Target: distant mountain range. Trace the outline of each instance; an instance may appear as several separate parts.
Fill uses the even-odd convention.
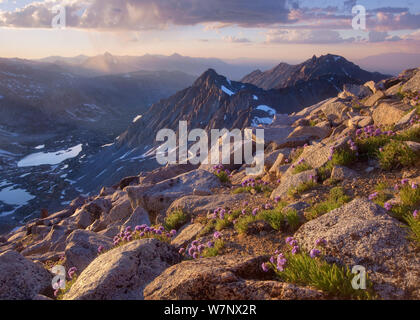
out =
[[[373,70],[389,74],[396,75],[407,69],[417,68],[420,64],[420,53],[407,53],[398,52],[394,53],[389,53],[371,56],[362,59],[354,60],[358,65],[367,70],[373,71]]]
[[[63,68],[84,76],[95,75],[118,74],[141,70],[154,71],[166,70],[167,71],[178,71],[193,75],[198,76],[210,68],[214,69],[232,79],[240,79],[246,74],[250,72],[257,67],[268,67],[268,63],[242,63],[238,64],[228,63],[216,58],[198,58],[183,56],[175,54],[169,56],[148,54],[141,56],[117,56],[107,52],[103,54],[91,57],[81,55],[71,58],[65,58],[54,56],[41,59],[38,61],[56,64]]]
[[[328,54],[323,56],[318,57],[314,56],[310,59],[298,65],[292,65],[285,63],[281,63],[272,69],[264,72],[257,70],[244,77],[241,81],[245,83],[250,83],[267,90],[272,89],[280,89],[294,86],[300,83],[318,79],[328,78],[330,75],[336,78],[341,78],[345,81],[354,80],[354,81],[365,82],[371,80],[378,81],[389,76],[387,76],[376,72],[372,73],[361,69],[360,67],[340,56]]]

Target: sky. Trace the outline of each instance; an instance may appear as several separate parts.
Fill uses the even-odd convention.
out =
[[[171,54],[176,53],[187,56],[200,57],[215,57],[227,60],[243,58],[254,60],[273,60],[291,62],[301,61],[315,55],[330,53],[343,55],[353,60],[389,52],[420,53],[420,1],[410,0],[391,1],[387,0],[170,0],[53,0],[41,1],[19,0],[0,0],[0,57],[40,58],[55,55],[69,57],[82,54],[91,56],[108,52],[116,55]],[[365,29],[358,19],[355,29],[351,21],[363,11],[351,12],[356,5],[365,9],[366,19]],[[57,16],[62,16],[65,11],[65,24]]]

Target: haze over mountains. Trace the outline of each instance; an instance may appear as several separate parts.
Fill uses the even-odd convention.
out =
[[[198,58],[182,56],[176,53],[169,56],[148,54],[141,56],[117,56],[107,52],[103,54],[91,57],[81,55],[73,58],[47,57],[38,61],[53,63],[77,73],[81,75],[99,75],[125,73],[139,70],[154,71],[166,70],[167,71],[179,71],[196,76],[200,75],[208,69],[212,68],[232,79],[239,79],[257,67],[269,68],[269,63],[256,63],[252,64],[246,63],[237,64],[227,63],[220,59],[214,58]]]
[[[179,120],[188,120],[189,128],[218,129],[242,128],[271,123],[275,115],[295,112],[338,94],[345,84],[362,84],[369,80],[379,81],[389,76],[381,74],[367,72],[340,56],[327,55],[310,59],[299,65],[288,65],[283,63],[268,72],[254,71],[256,66],[248,66],[248,73],[240,83],[219,72],[217,68],[240,74],[244,69],[211,59],[191,59],[176,55],[169,57],[144,56],[139,58],[131,57],[117,57],[107,54],[91,58],[83,56],[72,58],[51,57],[41,62],[16,59],[0,59],[0,165],[3,173],[0,180],[0,223],[3,229],[8,229],[38,214],[41,208],[57,210],[81,193],[90,193],[105,185],[114,185],[119,179],[158,167],[153,152],[156,147],[155,136],[158,130],[165,128],[177,130]],[[27,197],[25,202],[14,203],[1,200],[9,198],[11,192],[19,192]],[[206,68],[198,78],[192,74]],[[135,69],[143,67],[148,70]]]

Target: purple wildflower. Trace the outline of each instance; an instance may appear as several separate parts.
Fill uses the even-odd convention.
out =
[[[292,254],[294,255],[298,253],[299,253],[299,246],[294,246],[292,250]]]
[[[101,253],[104,249],[104,248],[101,244],[98,248],[98,253]]]
[[[268,272],[269,270],[269,269],[266,263],[262,263],[261,267],[263,268],[261,269],[265,272]]]
[[[221,233],[217,231],[213,234],[213,236],[215,239],[219,239],[221,237]]]
[[[185,252],[185,248],[180,248],[179,250],[179,254],[181,254],[181,255]]]
[[[378,195],[378,193],[376,192],[370,195],[369,196],[369,200],[371,200],[371,201],[375,199]]]
[[[413,217],[416,219],[419,217],[418,210],[415,210],[413,213]]]
[[[310,256],[311,258],[315,258],[319,256],[321,252],[317,249],[312,249],[310,252]]]

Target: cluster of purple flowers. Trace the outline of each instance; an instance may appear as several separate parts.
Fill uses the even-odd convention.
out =
[[[221,164],[219,164],[214,166],[213,167],[213,174],[214,172],[217,176],[218,175],[222,173],[226,173],[226,175],[230,176],[231,174],[230,170],[223,168],[225,167]]]
[[[242,187],[249,187],[254,188],[263,185],[268,185],[269,183],[265,181],[258,180],[252,179],[254,178],[250,178],[245,180],[241,183]]]
[[[298,253],[299,253],[300,249],[297,242],[294,238],[290,237],[289,237],[287,238],[286,239],[286,243],[290,246],[292,247],[292,254],[294,255]]]
[[[213,240],[212,242],[211,240],[204,244],[199,242],[198,240],[193,240],[195,241],[192,241],[187,251],[186,251],[184,247],[179,249],[179,254],[183,255],[187,253],[190,258],[195,259],[202,258],[202,254],[205,249],[209,248],[213,248],[215,244]],[[216,240],[220,239],[221,235],[221,233],[219,232],[215,232],[212,237]]]
[[[211,219],[225,219],[226,215],[231,215],[232,213],[232,211],[230,210],[227,211],[226,209],[219,207],[217,208],[216,208],[210,216]]]
[[[369,200],[371,201],[377,198],[378,194],[378,192],[374,192],[373,194],[369,195]]]
[[[293,170],[296,166],[301,165],[305,163],[305,159],[303,158],[299,160],[296,164],[297,165],[293,164],[292,164],[291,168],[293,168]]]
[[[393,201],[389,201],[384,204],[384,208],[388,211],[390,211],[393,207],[395,203]]]
[[[132,241],[137,234],[141,238],[145,237],[149,238],[161,236],[170,239],[176,235],[176,230],[172,230],[169,232],[165,232],[165,228],[162,226],[156,227],[150,227],[145,224],[136,227],[133,233],[131,226],[126,227],[125,231],[118,234],[113,238],[113,242],[114,246],[116,246],[122,243]],[[98,250],[99,252],[99,247]]]
[[[358,149],[356,144],[351,138],[348,142],[349,147],[350,145],[350,150],[356,152],[358,151]]]
[[[394,136],[397,134],[391,130],[387,131],[383,131],[379,128],[373,125],[368,125],[370,126],[367,126],[362,129],[358,129],[356,132],[356,136],[361,139],[366,138],[381,136],[381,135]]]

